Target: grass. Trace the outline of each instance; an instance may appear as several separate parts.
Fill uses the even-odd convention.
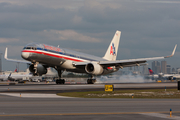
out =
[[[132,98],[132,94],[133,96],[133,98],[180,98],[180,92],[176,89],[167,89],[165,92],[165,89],[150,89],[148,90],[117,90],[116,92],[116,90],[112,92],[98,91],[81,92],[71,92],[59,93],[56,95],[63,96],[75,97],[90,98]]]

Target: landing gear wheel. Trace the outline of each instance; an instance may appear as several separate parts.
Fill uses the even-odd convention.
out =
[[[87,82],[87,84],[94,84],[96,81],[96,79],[88,79]]]
[[[65,84],[65,80],[63,79],[57,79],[56,82],[56,84]]]

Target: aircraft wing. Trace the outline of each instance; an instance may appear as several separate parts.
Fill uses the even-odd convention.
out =
[[[150,60],[154,60],[163,59],[166,57],[155,57],[151,58],[147,58],[133,59],[124,60],[110,61],[100,61],[99,63],[100,65],[108,67],[113,66],[125,67],[132,66],[136,66],[134,65],[138,66],[142,65],[141,64],[146,62]]]
[[[160,57],[143,58],[135,59],[120,60],[112,61],[97,61],[97,63],[105,67],[109,67],[114,66],[122,68],[125,67],[136,66],[140,66],[144,63],[150,60],[155,60],[167,58],[172,57],[174,55],[177,45],[175,45],[174,49],[171,55],[170,56]],[[80,66],[88,64],[89,63],[84,62],[80,63],[76,63],[78,62],[74,63],[75,66]]]
[[[31,62],[23,60],[21,60],[11,59],[7,58],[7,52],[8,50],[6,46],[5,55],[4,53],[4,58],[8,61],[14,62],[21,63],[31,64]]]
[[[174,55],[177,45],[178,44],[176,44],[172,53],[170,56],[160,57],[145,58],[133,59],[124,60],[110,61],[100,61],[99,63],[100,65],[108,67],[113,66],[125,67],[133,65],[135,65],[139,66],[141,64],[146,62],[150,60],[155,60],[167,58],[172,57]]]

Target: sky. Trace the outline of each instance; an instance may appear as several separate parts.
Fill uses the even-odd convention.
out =
[[[27,44],[32,42],[50,44],[48,45],[58,46],[98,56],[103,57],[117,29],[121,31],[120,45],[119,46],[117,60],[130,59],[152,57],[166,56],[171,54],[176,43],[178,46],[174,56],[172,58],[166,59],[167,63],[176,68],[180,66],[180,33],[180,17],[179,13],[180,9],[180,0],[50,0],[0,0],[0,53],[4,54],[5,48],[8,47],[8,58],[21,59],[21,52],[23,47]],[[3,70],[15,70],[17,63],[7,62],[3,57]],[[20,64],[20,70],[25,70],[26,66],[25,64]],[[150,60],[149,65],[151,68],[151,61]]]

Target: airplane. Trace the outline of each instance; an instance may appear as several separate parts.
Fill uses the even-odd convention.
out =
[[[99,75],[103,75],[115,72],[119,70],[120,68],[123,69],[124,67],[139,66],[149,60],[154,60],[168,58],[173,56],[175,52],[177,45],[175,45],[174,49],[171,55],[170,56],[160,57],[143,58],[135,59],[120,60],[116,60],[118,49],[121,33],[121,31],[116,31],[114,36],[103,58],[92,55],[87,54],[68,49],[53,46],[44,44],[31,43],[26,45],[23,49],[21,53],[21,57],[25,60],[19,60],[11,59],[7,58],[7,52],[8,48],[6,48],[4,58],[9,61],[25,63],[30,64],[29,69],[33,74],[34,75],[38,75],[40,76],[47,73],[47,67],[51,67],[57,70],[59,78],[59,79],[56,80],[56,84],[64,84],[65,80],[61,78],[63,71],[67,71],[79,73],[84,73],[88,74],[90,78],[88,79],[87,80],[87,84],[93,84],[97,81],[96,80],[93,76]]]
[[[154,80],[175,80],[180,79],[180,75],[178,74],[166,74],[162,73],[162,72],[158,74],[154,74],[153,70],[150,68],[148,68],[150,75],[148,76]]]
[[[48,68],[47,70],[47,74],[40,77],[34,77],[27,68],[26,72],[17,72],[17,70],[16,68],[14,72],[3,72],[1,76],[0,74],[0,80],[3,81],[8,81],[6,80],[13,81],[22,81],[26,80],[31,81],[29,80],[34,81],[35,81],[36,83],[37,79],[48,78],[55,78],[57,77],[57,73],[52,71],[52,70]]]
[[[7,74],[0,75],[0,80],[2,81],[11,80],[10,75],[11,77],[11,73],[7,75]]]

